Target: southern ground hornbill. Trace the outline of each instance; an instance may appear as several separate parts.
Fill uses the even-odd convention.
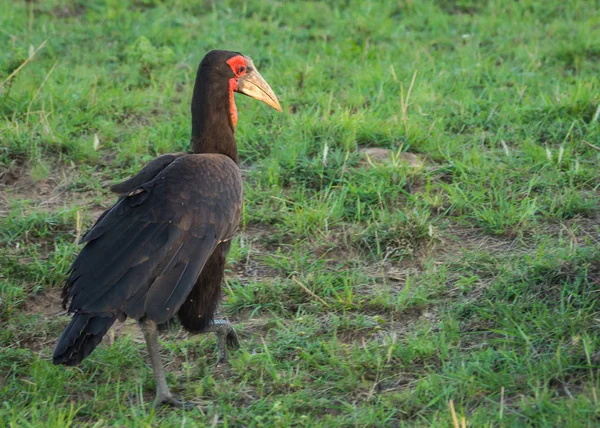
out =
[[[242,207],[242,182],[238,165],[237,145],[234,135],[237,119],[234,92],[238,92],[262,101],[281,112],[279,102],[250,59],[239,53],[226,51],[211,51],[201,61],[197,73],[191,107],[192,117],[191,153],[179,153],[164,155],[150,162],[135,176],[110,188],[120,196],[117,203],[103,214],[81,240],[85,245],[71,266],[63,291],[64,304],[74,316],[57,343],[53,356],[54,364],[77,365],[92,352],[115,321],[129,317],[139,320],[147,345],[156,381],[156,404],[187,405],[173,398],[167,385],[158,347],[158,327],[177,315],[184,328],[194,333],[211,331],[217,333],[221,359],[226,359],[225,344],[237,346],[237,335],[227,321],[213,319],[219,300],[226,256],[230,247],[230,241],[239,224]]]

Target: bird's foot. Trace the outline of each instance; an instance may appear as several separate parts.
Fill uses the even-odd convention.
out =
[[[226,320],[214,320],[208,331],[212,331],[217,335],[217,339],[219,352],[219,359],[216,365],[217,367],[223,364],[228,364],[227,348],[234,349],[238,349],[240,346],[239,338],[233,326]]]
[[[228,348],[233,349],[239,349],[240,347],[240,343],[239,338],[234,328],[230,325],[226,335],[226,344]]]
[[[195,404],[190,402],[185,402],[178,400],[171,396],[162,395],[164,396],[157,396],[153,405],[157,408],[164,405],[170,406],[176,408],[187,410],[191,410],[197,407]]]

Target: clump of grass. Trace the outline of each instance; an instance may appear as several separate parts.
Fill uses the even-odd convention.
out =
[[[0,236],[3,243],[10,244],[20,240],[32,242],[36,240],[52,238],[59,234],[72,231],[76,224],[75,210],[66,210],[62,212],[46,212],[33,210],[29,210],[27,202],[17,203],[8,216],[0,220]]]
[[[128,47],[127,52],[128,60],[133,64],[137,64],[146,74],[147,79],[152,77],[152,70],[164,65],[172,63],[175,57],[175,55],[171,48],[164,46],[160,48],[156,47],[146,36],[140,36],[132,45]]]
[[[577,248],[573,251],[562,248],[557,249],[541,247],[538,253],[515,262],[511,273],[501,280],[498,285],[502,284],[506,301],[524,300],[539,302],[544,302],[549,305],[567,305],[573,307],[593,307],[598,297],[594,291],[596,289],[600,272],[600,265],[599,261],[600,250],[594,246]]]
[[[600,203],[600,199],[595,195],[590,193],[578,191],[568,188],[549,197],[545,204],[543,215],[551,219],[570,219],[578,216],[589,217],[593,217],[596,213]]]
[[[428,211],[416,210],[406,212],[383,212],[380,217],[367,223],[365,227],[360,229],[357,227],[353,232],[354,243],[362,250],[379,259],[390,260],[399,260],[412,257],[421,249],[435,242],[437,235],[437,230]]]

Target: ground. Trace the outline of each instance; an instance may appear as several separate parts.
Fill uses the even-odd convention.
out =
[[[0,4],[0,426],[462,426],[598,426],[600,422],[600,224],[598,164],[600,160],[600,23],[598,2],[469,0],[288,2],[284,1],[32,0]],[[80,368],[55,367],[51,362],[52,348],[68,319],[60,305],[60,284],[79,249],[77,239],[114,200],[107,186],[133,174],[156,155],[187,149],[190,135],[189,105],[196,67],[205,52],[218,47],[249,54],[281,100],[282,115],[251,99],[238,96],[238,140],[245,185],[244,217],[231,251],[221,313],[235,323],[244,345],[231,354],[231,365],[218,367],[214,336],[189,336],[177,327],[162,337],[172,391],[198,405],[194,412],[152,408],[154,384],[144,345],[135,324],[118,325]]]

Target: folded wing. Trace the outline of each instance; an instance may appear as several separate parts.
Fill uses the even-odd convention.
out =
[[[133,178],[112,188],[122,194],[117,204],[103,214],[81,241],[86,244],[72,265],[63,293],[65,304],[69,303],[69,311],[82,314],[112,314],[118,317],[129,316],[137,319],[146,316],[159,324],[165,322],[175,314],[188,295],[208,258],[219,243],[230,238],[238,225],[241,211],[242,186],[238,168],[229,158],[221,155],[169,155],[173,158],[160,159],[153,165],[149,165]]]

